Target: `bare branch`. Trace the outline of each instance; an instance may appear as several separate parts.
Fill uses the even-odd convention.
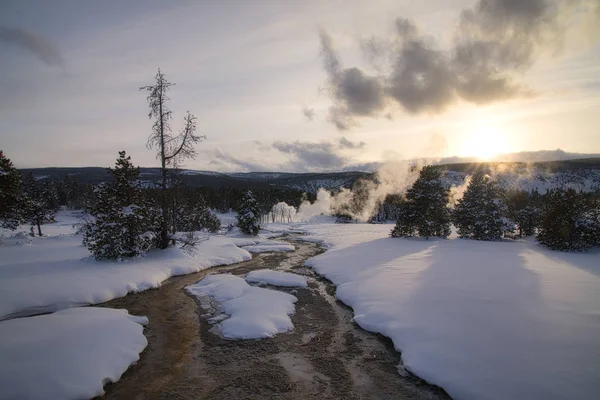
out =
[[[170,150],[169,154],[165,155],[165,159],[169,162],[175,162],[178,160],[186,158],[195,158],[196,152],[194,145],[207,137],[204,135],[195,135],[197,118],[188,111],[185,120],[185,124],[184,128],[178,136],[172,139],[169,139],[169,142],[176,141],[174,142],[179,142],[179,146]]]

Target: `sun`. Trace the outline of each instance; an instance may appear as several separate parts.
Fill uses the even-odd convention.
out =
[[[466,138],[462,145],[462,150],[463,156],[470,157],[475,157],[483,161],[487,161],[491,160],[496,156],[510,151],[510,146],[505,135],[493,127],[487,126],[480,126],[470,135]]]

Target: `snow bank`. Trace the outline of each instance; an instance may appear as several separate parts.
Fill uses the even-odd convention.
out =
[[[289,316],[295,312],[295,303],[297,298],[289,294],[272,290],[251,286],[242,278],[236,276],[220,274],[208,276],[197,283],[186,288],[189,292],[203,301],[208,295],[216,305],[218,310],[230,316],[218,324],[219,329],[224,337],[232,339],[251,339],[271,337],[276,334],[292,330],[294,326]]]
[[[0,399],[77,399],[90,398],[104,394],[103,385],[108,382],[116,382],[127,369],[139,359],[139,353],[148,345],[141,324],[147,324],[147,318],[131,316],[124,310],[88,307],[64,310],[52,314],[0,322]]]
[[[80,210],[73,211],[60,211],[55,214],[55,222],[43,224],[42,227],[42,233],[46,236],[57,236],[73,234],[76,230],[75,225],[81,222],[80,219],[84,213]],[[28,237],[30,232],[31,224],[21,224],[14,231],[2,228],[0,228],[0,237],[12,237],[16,235],[22,235]],[[34,230],[37,236],[37,226]]]
[[[90,260],[88,250],[83,246],[79,235],[34,238],[31,244],[17,246],[8,238],[0,248],[0,320],[13,317],[54,311],[73,306],[101,303],[125,295],[130,292],[137,292],[160,286],[161,282],[172,276],[196,272],[216,265],[231,264],[251,259],[251,254],[235,245],[230,238],[219,236],[213,236],[207,241],[200,243],[193,256],[176,248],[150,252],[147,256],[122,262],[102,262]]]
[[[285,287],[297,287],[304,288],[308,286],[306,277],[296,274],[271,270],[267,269],[256,270],[247,274],[245,278],[247,282],[256,283],[265,283],[269,285]]]
[[[244,249],[252,253],[278,252],[283,252],[294,251],[295,247],[291,244],[286,242],[267,240],[261,242],[257,244],[244,247]]]
[[[391,225],[348,224],[305,225],[306,230],[329,245],[331,250],[309,260],[308,264],[337,285],[337,297],[354,309],[354,320],[363,328],[390,337],[402,355],[404,367],[424,379],[443,388],[455,399],[596,399],[600,390],[600,253],[574,254],[547,251],[531,241],[490,243],[465,240],[388,239]]]

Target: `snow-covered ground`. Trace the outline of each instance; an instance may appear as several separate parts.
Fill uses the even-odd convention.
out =
[[[266,245],[254,251],[291,251],[294,246],[267,240],[281,233],[262,232],[258,237],[243,236],[234,231],[227,235],[212,235],[192,252],[186,252],[177,248],[150,252],[144,257],[120,262],[94,261],[82,243],[81,235],[74,234],[80,212],[65,211],[58,213],[55,223],[42,226],[45,237],[29,237],[29,226],[20,226],[16,232],[2,231],[0,243],[0,361],[0,398],[63,398],[70,399],[87,398],[102,394],[103,383],[118,380],[122,373],[136,360],[146,344],[139,322],[145,321],[117,310],[73,307],[100,303],[131,293],[157,287],[165,280],[172,276],[197,272],[213,266],[235,263],[251,259],[251,254],[239,246],[259,246],[264,241]],[[253,287],[246,296],[254,306],[254,313],[261,314],[261,304],[268,304],[265,322],[258,319],[264,334],[272,334],[291,329],[291,321],[287,313],[293,313],[295,297],[287,294]],[[242,301],[237,307],[235,301],[228,305],[228,310],[237,315],[236,307],[247,315],[250,306]],[[233,319],[229,324],[245,324],[243,317]],[[14,319],[49,312],[54,314]],[[256,327],[248,335],[256,335]]]
[[[455,399],[597,399],[600,393],[600,253],[563,253],[546,250],[532,241],[482,242],[455,239],[445,240],[393,239],[388,237],[392,225],[346,224],[323,223],[302,226],[311,241],[322,241],[330,248],[327,252],[312,259],[307,263],[337,286],[337,298],[354,309],[354,320],[364,329],[382,334],[392,339],[397,350],[402,352],[403,367],[429,382],[441,386]]]
[[[247,282],[256,283],[263,283],[268,285],[286,287],[295,287],[304,288],[308,286],[306,277],[297,274],[278,271],[267,269],[257,270],[249,272],[245,278]]]
[[[455,399],[596,399],[600,390],[600,252],[562,253],[547,250],[530,241],[481,242],[453,239],[447,240],[389,239],[391,225],[333,224],[330,218],[317,216],[311,224],[272,224],[255,239],[232,232],[201,243],[193,255],[174,248],[150,253],[145,257],[122,262],[92,261],[79,236],[72,233],[77,213],[61,212],[55,224],[44,225],[45,238],[31,238],[22,233],[0,243],[0,320],[87,304],[93,304],[157,286],[170,276],[194,272],[219,264],[229,264],[252,258],[244,246],[269,251],[283,244],[266,240],[286,232],[308,232],[304,240],[323,243],[329,251],[308,261],[311,267],[337,285],[337,297],[355,310],[355,320],[361,327],[390,337],[402,355],[403,367],[424,379],[445,389]],[[101,394],[103,379],[116,380],[145,346],[139,323],[119,311],[106,310],[107,314],[86,307],[48,315],[0,322],[0,398],[35,397],[39,390],[59,394],[50,397],[77,398]],[[217,274],[188,289],[198,296],[210,297],[229,318],[218,321],[225,336],[235,338],[266,337],[292,329],[291,316],[296,298],[284,292],[250,286],[243,278]],[[288,280],[263,271],[247,275],[248,281],[284,286]],[[22,397],[9,391],[25,382],[14,374],[39,383],[38,387],[26,387]],[[60,366],[53,371],[42,369],[62,361],[86,366],[79,369]],[[71,329],[81,342],[59,333],[59,329]],[[96,363],[85,361],[98,350],[108,358],[98,357]],[[83,345],[95,339],[98,345]],[[72,358],[62,360],[63,353]]]
[[[147,341],[143,333],[142,324],[148,323],[146,318],[128,315],[126,311],[101,308],[87,307],[64,310],[51,314],[0,322],[0,399],[83,399],[103,395],[103,385],[108,382],[116,382],[129,366],[138,361],[140,352],[146,347]]]
[[[289,316],[295,312],[296,296],[274,290],[251,286],[242,278],[234,275],[218,274],[220,275],[211,275],[194,284],[187,287],[189,292],[199,298],[202,303],[207,305],[216,306],[217,315],[213,322],[221,321],[216,325],[223,336],[232,339],[253,339],[271,337],[276,334],[288,331],[293,329],[293,325]],[[206,302],[207,295],[212,301]]]
[[[73,306],[99,303],[123,296],[130,292],[137,292],[160,286],[161,282],[172,276],[186,274],[199,271],[215,265],[230,264],[251,259],[251,253],[238,247],[227,237],[215,236],[201,243],[192,255],[176,248],[150,252],[147,256],[122,262],[101,262],[90,259],[88,250],[83,246],[79,235],[61,236],[35,238],[28,244],[21,244],[23,239],[6,239],[0,250],[0,320],[11,317],[37,314],[41,312],[50,312]]]

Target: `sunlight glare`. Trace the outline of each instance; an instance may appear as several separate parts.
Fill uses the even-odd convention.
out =
[[[510,152],[510,147],[505,135],[493,127],[487,126],[481,126],[468,136],[463,144],[463,156],[470,157],[475,157],[483,161],[488,161],[492,159],[497,155]]]

